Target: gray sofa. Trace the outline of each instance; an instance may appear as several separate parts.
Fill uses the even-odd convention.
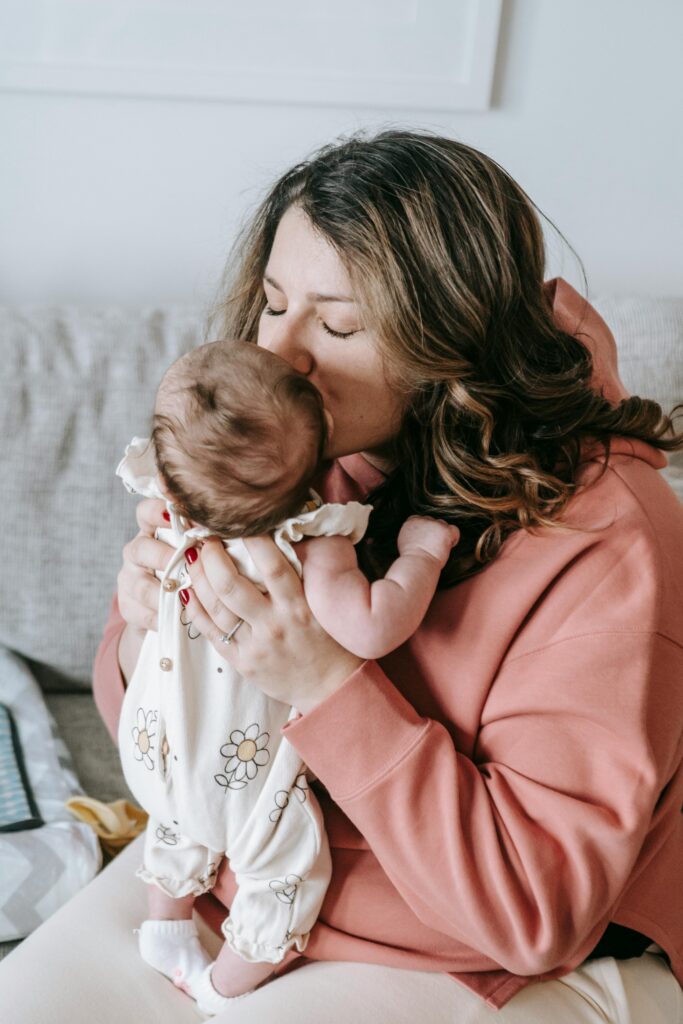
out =
[[[128,795],[114,745],[99,718],[91,696],[91,663],[107,616],[124,542],[135,533],[134,503],[113,472],[130,436],[147,433],[152,399],[163,369],[177,356],[204,339],[204,316],[200,309],[174,308],[131,311],[115,308],[91,310],[63,308],[0,309],[0,364],[2,371],[0,410],[3,426],[1,457],[4,584],[0,593],[0,644],[23,657],[38,680],[86,794],[107,801]],[[642,299],[610,296],[594,300],[616,336],[623,380],[632,392],[657,399],[668,410],[683,397],[683,299]],[[683,453],[675,453],[665,473],[683,500]]]

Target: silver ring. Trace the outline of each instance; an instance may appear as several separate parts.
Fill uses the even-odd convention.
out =
[[[233,642],[233,638],[236,633],[239,629],[242,624],[243,624],[244,620],[240,618],[234,627],[230,631],[228,634],[224,634],[220,637],[220,641],[225,644],[229,645]]]

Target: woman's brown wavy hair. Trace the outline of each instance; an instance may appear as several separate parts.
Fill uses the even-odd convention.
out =
[[[517,183],[491,158],[461,142],[424,133],[390,130],[369,138],[359,135],[323,149],[282,176],[272,188],[236,247],[232,274],[210,321],[224,335],[254,341],[265,302],[262,281],[277,225],[285,211],[294,203],[306,213],[314,227],[337,251],[352,280],[363,323],[380,341],[389,385],[405,392],[406,409],[401,428],[388,453],[395,470],[368,499],[374,506],[361,561],[369,575],[379,575],[396,555],[396,535],[409,514],[435,515],[459,526],[462,535],[442,575],[441,585],[450,585],[475,574],[495,557],[507,535],[520,528],[568,528],[557,520],[575,490],[582,439],[596,439],[608,457],[612,435],[629,436],[670,452],[683,446],[683,434],[674,434],[672,421],[655,401],[630,396],[615,407],[591,388],[592,358],[583,342],[557,328],[544,287],[544,240],[535,205]]]

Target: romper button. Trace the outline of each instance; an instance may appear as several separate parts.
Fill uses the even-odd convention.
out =
[[[178,583],[174,579],[168,579],[163,582],[162,586],[165,592],[173,592],[177,589]]]
[[[159,666],[162,671],[171,671],[173,664],[172,659],[165,657],[160,659]]]

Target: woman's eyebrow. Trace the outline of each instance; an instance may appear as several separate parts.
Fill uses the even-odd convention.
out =
[[[357,301],[352,297],[345,296],[322,294],[324,293],[307,293],[306,298],[311,301],[316,302],[331,302],[354,303]],[[266,274],[264,280],[278,291],[285,294],[281,286],[270,276]]]

